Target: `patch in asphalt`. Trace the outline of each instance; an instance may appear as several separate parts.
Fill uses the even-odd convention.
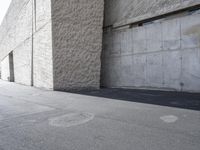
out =
[[[178,119],[178,117],[173,115],[169,115],[167,116],[163,116],[159,118],[166,123],[173,123],[177,121]]]
[[[68,113],[68,114],[61,116],[60,116],[53,118],[49,119],[49,125],[57,127],[68,127],[75,126],[79,125],[84,124],[94,119],[94,114],[90,113]]]

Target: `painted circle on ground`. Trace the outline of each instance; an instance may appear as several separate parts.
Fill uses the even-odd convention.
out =
[[[168,116],[164,116],[160,117],[161,120],[166,123],[173,123],[177,121],[178,119],[178,117],[173,115],[166,115]]]
[[[60,116],[49,119],[49,125],[56,127],[68,127],[75,126],[79,125],[84,124],[92,120],[93,120],[94,116],[94,114],[90,113],[70,113]]]

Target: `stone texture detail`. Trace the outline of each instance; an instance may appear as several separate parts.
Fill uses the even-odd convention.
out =
[[[52,56],[53,52],[52,45],[52,31],[51,10],[51,0],[35,0],[35,4],[34,19],[34,24],[33,22],[34,27],[33,46],[33,85],[37,87],[49,89],[53,89],[53,60]]]
[[[200,0],[105,0],[105,21],[104,26],[114,25],[115,26],[119,26],[130,23],[139,21],[153,17],[171,12],[199,4],[200,4]]]
[[[101,58],[102,40],[102,33],[103,17],[104,1],[102,0],[64,0],[52,0],[52,8],[53,42],[53,50],[54,84],[54,88],[57,90],[71,90],[82,89],[99,88],[100,80],[100,73],[101,63],[100,56]]]
[[[102,45],[102,35],[103,17],[104,1],[102,0],[53,0],[13,0],[2,24],[0,27],[0,60],[4,59],[12,50],[14,55],[15,73],[17,83],[21,83],[27,85],[32,85],[43,88],[61,90],[69,90],[87,88],[99,88],[101,60],[100,60]],[[2,69],[6,68],[6,60],[2,62],[3,64]]]
[[[35,86],[38,87],[42,88],[53,89],[53,70],[52,51],[52,40],[51,27],[51,23],[48,23],[41,29],[34,34],[34,38],[33,43],[34,47],[33,58],[33,81]]]
[[[15,82],[18,83],[27,85],[31,85],[31,58],[32,44],[31,39],[29,39],[27,40],[14,50],[13,54],[14,58],[14,70]]]
[[[1,79],[8,81],[10,80],[10,69],[9,60],[9,56],[5,57],[1,62]]]

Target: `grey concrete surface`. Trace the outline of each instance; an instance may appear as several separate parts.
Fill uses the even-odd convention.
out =
[[[157,89],[176,91],[200,92],[200,39],[200,11],[198,10],[191,12],[187,12],[181,13],[143,24],[143,26],[126,26],[122,28],[113,29],[107,28],[104,30],[102,64],[102,86],[119,88],[123,87],[128,88]]]
[[[110,90],[99,95],[97,93],[101,91],[93,91],[94,96],[89,96],[78,94],[59,92],[47,91],[6,82],[0,80],[0,150],[7,150],[82,150],[162,150],[199,150],[200,146],[199,140],[200,138],[200,111],[189,107],[184,108],[167,106],[144,102],[134,101],[136,97],[130,97],[130,91]],[[167,97],[180,99],[185,98],[187,102],[195,105],[200,108],[200,98],[199,94],[186,95],[184,98],[178,94],[174,97],[172,93],[158,92],[153,93],[145,91],[135,91],[134,95],[140,95],[142,100],[141,92],[145,98],[157,101],[156,94],[161,100]],[[120,91],[122,97],[128,94],[131,101],[120,100]],[[110,98],[103,98],[102,95],[110,95]]]

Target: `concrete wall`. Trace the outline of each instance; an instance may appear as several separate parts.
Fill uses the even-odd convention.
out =
[[[51,9],[51,0],[35,0],[34,15],[35,20],[34,21],[34,26],[33,47],[33,85],[37,87],[51,89],[53,89],[53,60],[52,56],[53,52],[52,47],[52,30]]]
[[[105,29],[104,36],[104,44],[102,60],[103,63],[102,68],[102,85],[108,87],[120,87],[137,88],[158,89],[184,91],[200,92],[200,20],[200,10],[195,12],[190,12],[173,16],[145,24],[140,27],[135,27],[129,28],[129,26],[117,29]]]
[[[21,71],[25,71],[25,74],[29,71],[30,67],[30,66],[26,65],[29,64],[30,58],[26,55],[30,55],[30,48],[24,48],[25,43],[26,43],[26,47],[31,47],[31,42],[27,43],[28,39],[29,40],[32,33],[31,30],[32,26],[31,21],[32,16],[31,18],[32,11],[31,6],[32,6],[29,0],[13,0],[5,17],[0,28],[0,59],[7,57],[10,52],[13,51],[14,64],[15,64],[14,68],[16,77],[15,78],[16,82],[25,84],[30,85],[30,78],[23,74],[22,73]],[[27,56],[27,57],[22,58],[24,57],[22,56]],[[4,69],[2,69],[3,73]],[[20,55],[19,53],[20,50]]]
[[[5,57],[1,62],[1,71],[2,69],[1,74],[1,79],[8,81],[10,81],[10,69],[9,60],[9,56]]]
[[[15,82],[18,83],[27,85],[31,85],[31,56],[32,44],[30,39],[27,39],[29,40],[23,42],[20,46],[15,49],[13,53],[14,65],[14,70]]]
[[[1,41],[0,46],[0,58],[7,56],[12,50],[13,52],[14,68],[15,80],[18,84],[19,83],[27,85],[31,85],[31,63],[30,65],[31,59],[31,53],[32,45],[31,41],[32,31],[32,1],[30,0],[13,0],[6,15],[0,28],[0,37]]]
[[[52,51],[52,43],[51,20],[51,0],[12,0],[12,2],[1,26],[0,27],[0,59],[6,57],[13,50],[14,64],[15,82],[27,85],[33,85],[37,87],[42,87],[50,89],[53,89]]]
[[[104,0],[67,0],[52,0],[52,7],[53,39],[53,50],[54,84],[54,89],[59,90],[63,90],[90,89],[99,88],[100,82],[100,76],[101,60],[100,60],[102,45],[102,32],[103,20]]]
[[[61,90],[65,90],[99,88],[100,82],[100,75],[101,61],[100,59],[102,47],[102,32],[103,20],[104,0],[55,0],[13,0],[2,24],[0,28],[0,61],[8,55],[12,50],[14,55],[14,67],[16,79],[16,82],[27,85],[32,85],[43,88]]]

